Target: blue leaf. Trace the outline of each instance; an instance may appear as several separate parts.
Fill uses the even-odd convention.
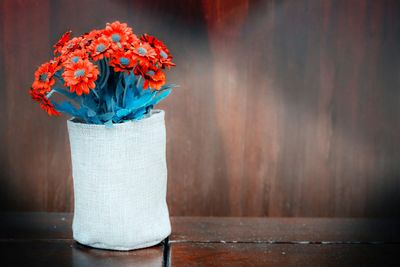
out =
[[[107,88],[105,88],[102,101],[105,105],[105,110],[103,110],[104,113],[111,112],[113,108],[113,105],[112,100],[113,96],[111,90]]]
[[[88,120],[90,123],[97,124],[103,124],[101,120],[100,122],[100,119],[96,116],[92,117],[89,117]]]
[[[168,89],[172,89],[180,86],[176,85],[177,84],[168,84],[163,86],[162,86],[160,90],[159,91],[167,90]]]
[[[100,90],[106,85],[110,74],[109,67],[107,61],[107,59],[103,59],[99,61],[100,71],[101,71],[100,76],[100,77],[97,83]]]
[[[91,109],[88,108],[87,113],[87,114],[89,117],[93,117],[96,116],[97,113]]]
[[[54,104],[55,109],[63,113],[64,113],[68,114],[72,116],[81,118],[82,117],[77,108],[72,104],[68,101],[64,101],[60,103],[59,103],[52,101],[53,106]]]
[[[133,116],[133,119],[138,120],[142,119],[147,112],[147,109],[145,108],[141,108],[135,112]]]
[[[94,95],[82,95],[82,105],[86,106],[87,107],[96,113],[99,113],[99,105],[97,101],[96,102],[97,98],[96,96],[96,100]]]
[[[171,89],[168,89],[158,92],[157,93],[155,96],[148,105],[150,105],[154,106],[160,102],[162,100],[168,96],[172,91]]]
[[[114,112],[110,112],[108,113],[107,113],[99,115],[98,116],[99,119],[104,122],[107,121],[111,120],[114,116],[115,114]]]
[[[130,114],[132,111],[128,109],[119,109],[116,113],[116,115],[120,118],[124,117]]]
[[[133,87],[134,84],[136,80],[136,76],[131,72],[128,74],[124,75],[125,88],[128,88]]]
[[[149,90],[148,90],[138,98],[134,98],[134,99],[129,98],[129,102],[128,99],[127,97],[127,99],[125,107],[128,109],[133,110],[135,110],[146,106],[153,98],[153,97],[156,93]]]
[[[104,123],[105,127],[109,129],[113,127],[113,125],[112,120],[110,120]]]
[[[140,75],[139,78],[138,78],[136,83],[135,86],[137,89],[140,89],[140,91],[143,91],[144,81]]]
[[[132,89],[131,89],[127,87],[125,89],[123,103],[122,102],[122,106],[124,109],[127,105],[127,103],[129,103],[133,101],[134,101],[134,95]]]
[[[116,99],[117,105],[123,104],[122,103],[124,92],[124,88],[122,84],[122,78],[118,83],[116,89]]]
[[[100,85],[104,82],[104,73],[102,60],[98,61],[97,65],[100,73],[99,74],[97,80],[95,81],[96,87],[96,88],[101,86]]]
[[[82,100],[82,98],[74,93],[72,93],[66,90],[59,88],[53,88],[54,91],[62,95],[67,97],[72,100],[73,100],[78,103],[80,104]]]
[[[92,121],[90,117],[89,119],[88,113],[89,109],[87,107],[83,106],[81,106],[77,111],[77,115],[75,115],[83,119],[87,122],[91,122]]]

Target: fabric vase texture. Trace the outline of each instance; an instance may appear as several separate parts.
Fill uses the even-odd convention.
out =
[[[150,116],[141,120],[115,124],[110,128],[100,125],[80,123],[73,120],[67,121],[70,143],[73,174],[74,196],[73,236],[76,241],[82,244],[97,248],[117,250],[127,250],[143,248],[158,244],[171,233],[171,228],[166,200],[167,184],[166,149],[166,135],[164,117],[164,111],[158,110],[153,110]]]

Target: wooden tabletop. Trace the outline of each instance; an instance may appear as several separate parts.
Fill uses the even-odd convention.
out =
[[[400,222],[393,219],[298,218],[237,218],[215,217],[172,217],[173,234],[164,243],[150,248],[126,252],[122,252],[94,249],[78,244],[72,239],[71,226],[72,214],[60,213],[0,213],[0,266],[94,266],[98,267],[109,266],[400,266],[398,258],[400,251]]]

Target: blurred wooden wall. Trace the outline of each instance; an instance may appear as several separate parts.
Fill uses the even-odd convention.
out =
[[[171,1],[161,0],[114,1],[64,0],[2,0],[0,6],[0,145],[0,210],[35,211],[72,211],[73,196],[69,149],[65,118],[49,118],[27,95],[36,67],[51,56],[52,46],[63,32],[70,29],[78,35],[117,19],[129,23],[137,33],[148,32],[165,41],[174,55],[177,67],[168,74],[169,81],[182,85],[161,106],[167,113],[169,185],[168,198],[171,215],[260,216],[388,216],[400,214],[400,15],[400,1],[380,0],[257,0],[202,0]]]

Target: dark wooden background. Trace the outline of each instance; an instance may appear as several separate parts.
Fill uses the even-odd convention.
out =
[[[168,76],[169,81],[182,85],[160,107],[167,111],[169,186],[168,199],[171,215],[260,216],[398,216],[400,208],[400,1],[380,0],[263,0],[191,0],[182,1],[150,0],[131,1],[47,0],[0,0],[0,145],[0,210],[29,211],[72,211],[73,196],[69,149],[65,118],[49,118],[26,94],[36,67],[51,56],[51,47],[63,32],[71,28],[77,35],[117,19],[131,25],[137,33],[150,32],[165,41],[174,55],[177,66]]]

